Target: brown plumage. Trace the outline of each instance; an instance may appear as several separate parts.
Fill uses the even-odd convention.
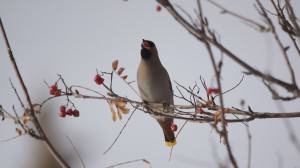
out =
[[[137,75],[137,81],[140,94],[141,97],[144,102],[153,103],[161,103],[170,105],[174,105],[173,98],[173,93],[171,84],[170,79],[168,73],[161,63],[158,54],[155,44],[152,42],[147,40],[143,40],[141,47],[142,47],[141,52],[141,59],[140,64],[138,68]],[[165,140],[167,146],[172,146],[176,144],[176,140],[173,131],[171,130],[171,126],[173,122],[173,118],[160,117],[156,119],[159,123],[163,131]]]

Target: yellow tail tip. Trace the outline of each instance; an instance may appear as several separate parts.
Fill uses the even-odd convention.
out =
[[[165,142],[166,146],[171,148],[172,147],[176,145],[176,140],[172,140],[174,141],[167,141]]]

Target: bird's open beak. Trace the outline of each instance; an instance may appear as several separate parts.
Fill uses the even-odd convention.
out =
[[[143,39],[142,43],[141,47],[142,45],[142,48],[149,49],[151,48],[149,42],[147,40]]]

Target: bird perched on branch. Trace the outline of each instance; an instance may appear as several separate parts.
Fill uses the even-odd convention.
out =
[[[172,87],[168,73],[164,67],[161,63],[159,58],[157,49],[155,45],[152,41],[145,40],[143,39],[141,46],[141,59],[140,64],[138,68],[137,75],[137,80],[140,96],[145,103],[161,103],[165,105],[174,105],[173,98],[173,94]],[[169,148],[176,144],[176,140],[173,132],[171,126],[173,123],[173,118],[161,117],[155,117],[161,127],[163,131],[166,144]],[[173,111],[173,110],[169,108],[168,112]]]

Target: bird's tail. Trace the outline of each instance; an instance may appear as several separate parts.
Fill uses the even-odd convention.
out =
[[[174,147],[172,146],[176,145],[176,139],[174,133],[171,128],[172,122],[173,124],[173,119],[171,118],[165,118],[162,120],[158,120],[159,123],[163,131],[165,140],[165,143],[167,147]]]

